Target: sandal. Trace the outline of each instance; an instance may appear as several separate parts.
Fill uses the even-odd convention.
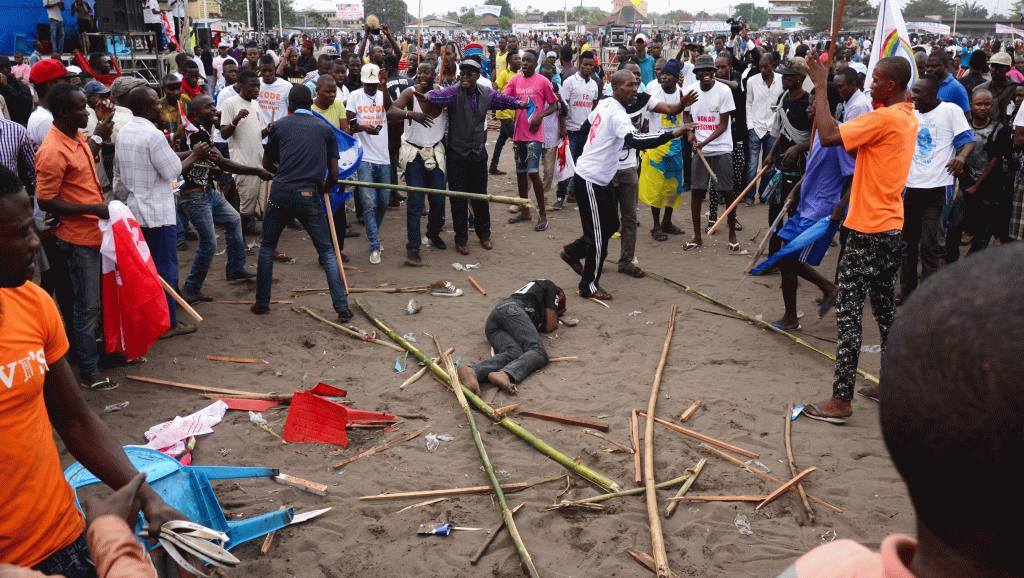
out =
[[[120,385],[118,383],[106,377],[101,378],[86,376],[80,385],[84,389],[91,391],[107,391],[115,389]]]
[[[662,242],[666,241],[668,238],[668,234],[663,231],[660,227],[657,226],[651,229],[651,234],[653,238],[657,241]]]
[[[880,401],[878,394],[874,392],[873,387],[868,386],[857,390],[858,394],[862,395],[864,397],[877,403]]]
[[[523,222],[527,222],[531,221],[531,217],[528,215],[524,215],[521,213],[519,213],[509,219],[508,222],[510,224],[515,224]]]
[[[585,297],[595,299],[602,301],[612,300],[613,299],[612,295],[608,293],[603,289],[599,289],[589,295],[583,296]]]
[[[740,245],[738,242],[734,243],[729,241],[729,245],[730,251],[736,252],[739,251]]]
[[[792,331],[797,331],[802,330],[802,326],[798,323],[790,326],[784,325],[779,321],[770,322],[770,326],[776,329],[787,332]]]
[[[534,231],[539,232],[546,231],[548,226],[546,219],[544,220],[538,221],[538,222],[535,226]]]
[[[664,222],[661,227],[663,232],[673,235],[677,235],[685,233],[682,229],[670,222],[666,224]]]
[[[801,409],[801,413],[812,419],[836,425],[846,425],[846,416],[830,416],[824,413],[818,404],[807,404]]]
[[[684,251],[688,251],[695,248],[702,247],[702,243],[700,243],[693,241],[689,241],[691,242],[687,242],[684,246]]]

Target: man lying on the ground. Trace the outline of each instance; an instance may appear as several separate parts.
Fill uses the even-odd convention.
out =
[[[5,387],[0,387],[0,480],[0,564],[9,564],[73,578],[92,578],[97,575],[89,556],[83,518],[76,507],[74,491],[64,478],[52,430],[56,430],[71,455],[108,486],[117,489],[129,484],[138,473],[109,429],[86,404],[66,356],[69,347],[60,316],[50,296],[29,280],[34,274],[34,255],[41,244],[33,229],[32,205],[17,176],[5,167],[0,167],[0,379]],[[148,485],[142,484],[137,496],[154,538],[165,521],[185,517],[164,502]]]
[[[488,341],[494,349],[495,355],[476,364],[458,366],[459,381],[478,394],[480,381],[487,381],[509,394],[518,393],[517,385],[535,371],[548,364],[548,357],[539,332],[550,333],[558,328],[558,318],[565,313],[566,299],[563,290],[549,280],[539,279],[528,283],[497,304],[490,314],[485,325],[485,333]]]

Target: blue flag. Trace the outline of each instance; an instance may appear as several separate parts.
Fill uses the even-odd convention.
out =
[[[310,111],[313,116],[319,119],[334,130],[337,141],[339,153],[338,179],[346,179],[355,173],[362,160],[363,154],[362,146],[358,139],[342,130],[328,119],[315,111]],[[342,192],[341,186],[336,184],[332,189],[331,198],[332,210],[336,211],[352,195],[351,191]]]
[[[783,258],[794,257],[805,262],[810,261],[814,265],[820,264],[821,259],[826,251],[839,227],[839,223],[830,223],[831,215],[819,220],[802,232],[776,252],[771,255],[763,262],[750,271],[750,275],[760,275]],[[820,239],[823,243],[818,243]]]

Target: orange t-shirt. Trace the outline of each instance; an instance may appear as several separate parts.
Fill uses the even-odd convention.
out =
[[[58,199],[69,203],[88,204],[104,203],[104,199],[98,182],[91,152],[84,135],[79,133],[77,139],[72,139],[54,126],[46,135],[35,157],[36,183],[36,196],[41,200]],[[93,215],[65,215],[60,218],[60,223],[55,232],[58,238],[72,244],[98,248],[103,240],[98,224],[99,218]]]
[[[64,356],[69,346],[59,314],[51,298],[35,284],[28,282],[17,288],[0,288],[0,428],[0,562],[29,567],[38,563],[75,540],[84,531],[84,521],[76,507],[74,492],[64,478],[43,394],[44,380],[50,365]]]
[[[918,125],[912,103],[900,103],[893,106],[880,108],[838,125],[844,147],[849,151],[857,150],[857,158],[852,182],[849,211],[844,223],[847,228],[864,233],[877,233],[903,229],[903,207],[902,194],[915,152]]]

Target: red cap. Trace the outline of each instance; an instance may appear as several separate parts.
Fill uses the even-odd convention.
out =
[[[69,75],[68,71],[62,63],[58,60],[50,58],[45,58],[33,65],[30,71],[30,81],[34,84],[43,84]]]

